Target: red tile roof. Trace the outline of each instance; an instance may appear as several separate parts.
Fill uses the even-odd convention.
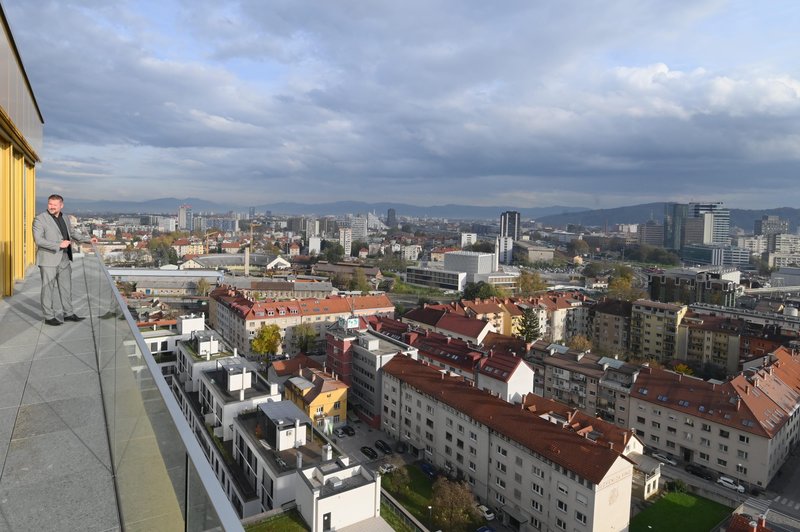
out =
[[[275,361],[272,363],[272,367],[276,375],[281,376],[286,376],[296,374],[300,368],[312,368],[322,370],[323,366],[304,354],[300,354],[288,360]]]
[[[395,377],[459,411],[537,454],[546,458],[596,484],[602,481],[621,454],[605,445],[595,442],[576,432],[558,426],[519,406],[508,403],[472,386],[461,378],[448,376],[432,367],[413,360],[405,356],[395,356],[384,368],[384,372]]]
[[[522,358],[504,353],[490,353],[490,355],[479,360],[477,372],[499,381],[508,382],[508,381],[520,365],[528,365]]]
[[[407,312],[403,317],[404,321],[408,320],[411,321],[471,338],[478,338],[486,329],[490,324],[482,320],[471,318],[442,310],[429,308],[417,308]]]

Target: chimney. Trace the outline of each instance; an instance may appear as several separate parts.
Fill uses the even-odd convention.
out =
[[[324,461],[328,461],[332,459],[332,446],[329,444],[327,444],[323,446],[323,451]]]
[[[303,465],[302,454],[299,450],[296,450],[296,466],[298,470],[301,470]]]
[[[757,524],[762,527],[767,527],[766,515],[762,514],[758,516],[758,519]]]
[[[234,347],[233,351],[233,355],[234,357],[238,356],[238,348]]]
[[[245,399],[245,391],[243,387],[238,391],[240,391],[239,398],[240,401],[244,401]]]

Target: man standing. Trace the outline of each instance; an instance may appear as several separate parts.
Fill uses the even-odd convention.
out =
[[[62,196],[54,194],[48,197],[47,211],[36,216],[33,223],[33,237],[38,247],[37,256],[37,263],[40,269],[42,283],[41,294],[41,305],[46,324],[54,326],[61,325],[61,321],[57,319],[54,304],[54,297],[57,291],[60,299],[65,321],[79,322],[85,318],[75,315],[72,305],[71,271],[72,251],[72,241],[84,243],[97,241],[96,237],[89,239],[77,233],[73,233],[69,221],[62,212],[63,204]]]

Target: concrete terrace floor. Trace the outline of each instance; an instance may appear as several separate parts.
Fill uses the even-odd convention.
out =
[[[0,300],[0,531],[35,530],[58,530],[104,531],[120,529],[93,332],[93,319],[54,327],[43,324],[39,303],[40,279],[38,268],[32,268],[24,282],[17,285],[14,296]],[[73,304],[78,316],[89,316],[87,288],[78,258],[73,268]]]

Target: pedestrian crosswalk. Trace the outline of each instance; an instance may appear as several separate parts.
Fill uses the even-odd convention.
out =
[[[796,511],[800,510],[800,501],[796,501],[787,497],[779,495],[776,495],[771,502],[776,503],[781,505],[792,509]]]

